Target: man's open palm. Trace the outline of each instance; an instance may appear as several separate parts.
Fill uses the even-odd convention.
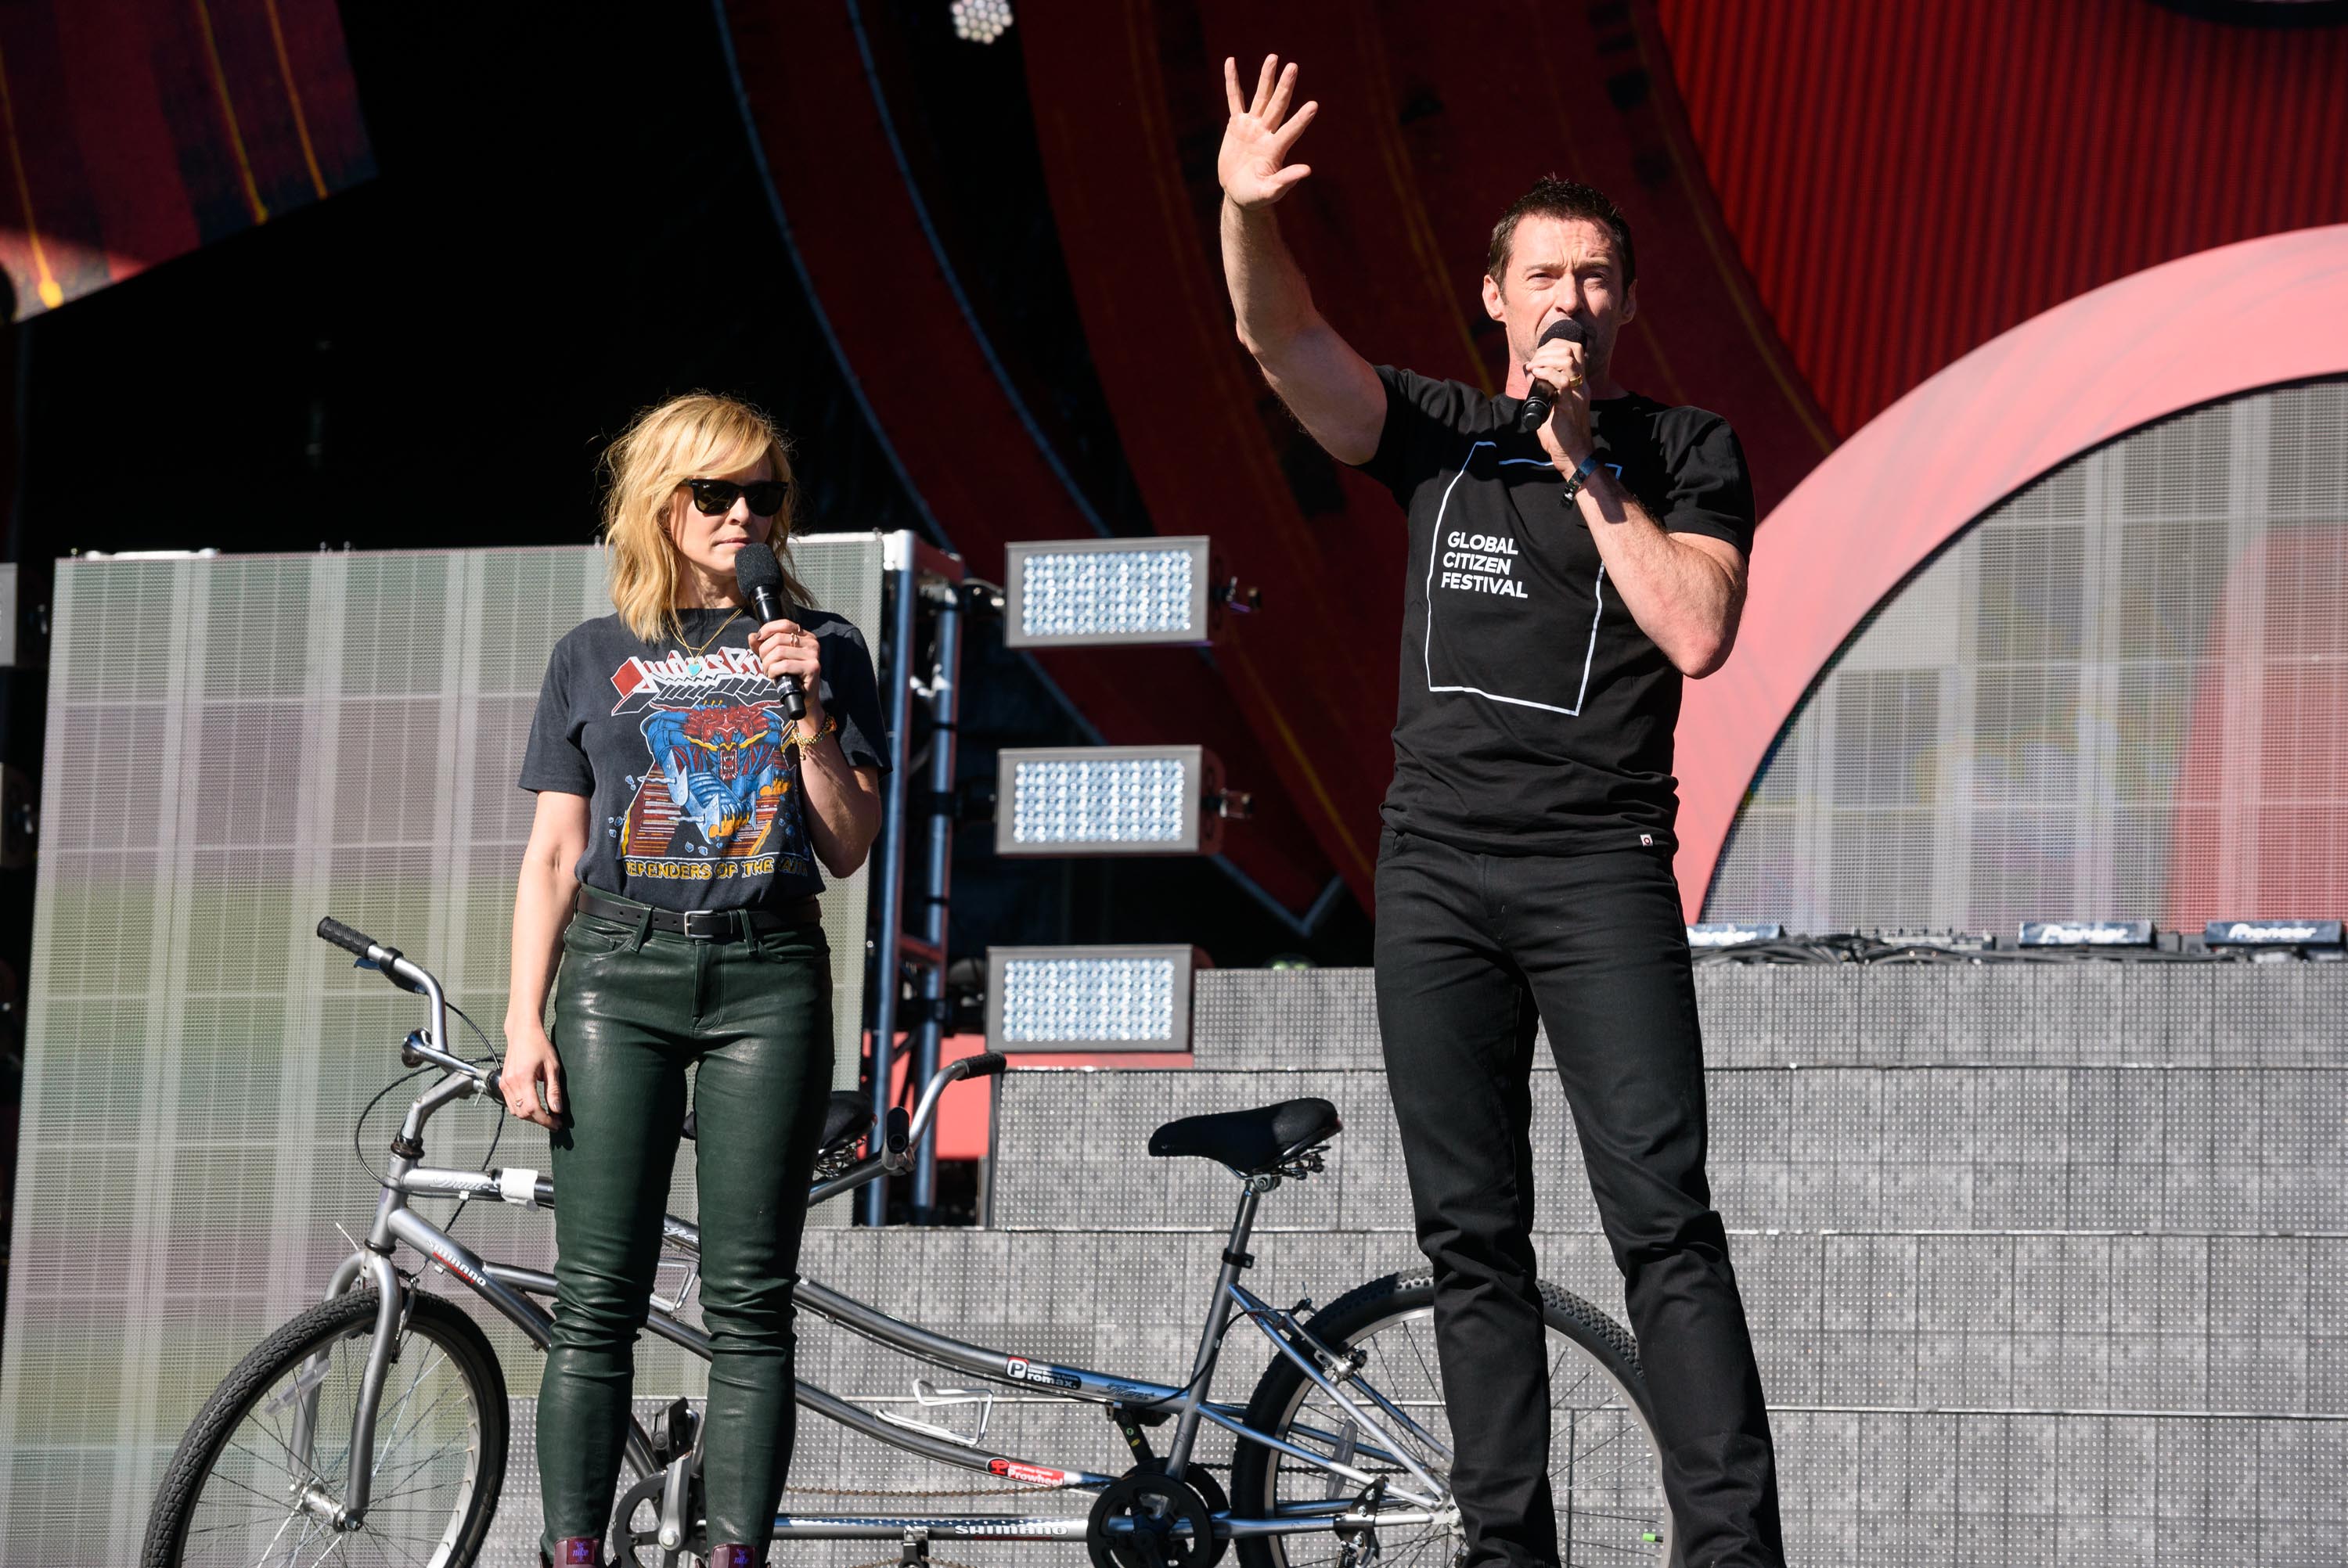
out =
[[[1265,56],[1251,102],[1242,103],[1235,59],[1226,58],[1224,68],[1226,91],[1231,115],[1218,156],[1218,176],[1228,197],[1240,207],[1250,208],[1275,203],[1312,171],[1308,165],[1286,163],[1289,153],[1317,112],[1317,103],[1306,102],[1286,119],[1299,69],[1293,62],[1282,68],[1276,56]]]

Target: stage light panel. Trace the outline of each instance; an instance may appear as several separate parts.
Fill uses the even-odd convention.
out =
[[[953,0],[949,11],[956,36],[963,40],[990,45],[1012,26],[1014,20],[1010,0]]]
[[[1000,1051],[1188,1051],[1193,974],[1208,961],[1200,950],[1187,946],[1120,946],[999,948],[989,949],[986,1033],[990,1050]]]
[[[1130,644],[1202,645],[1211,641],[1214,617],[1206,537],[1152,537],[1138,538],[1018,543],[1007,548],[1004,640],[1009,647],[1035,648]]]
[[[998,757],[995,852],[1007,856],[1182,855],[1216,853],[1220,845],[1222,782],[1219,762],[1200,746],[1003,749]]]

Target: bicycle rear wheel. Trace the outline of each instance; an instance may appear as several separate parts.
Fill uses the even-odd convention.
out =
[[[146,1568],[225,1564],[420,1563],[435,1568],[469,1568],[479,1549],[498,1501],[507,1453],[508,1407],[502,1377],[489,1343],[467,1314],[444,1298],[416,1291],[376,1417],[371,1501],[358,1529],[342,1532],[299,1503],[305,1489],[335,1500],[345,1496],[355,1407],[376,1327],[379,1293],[367,1289],[346,1293],[311,1308],[273,1332],[217,1389],[183,1437],[159,1491],[141,1555]],[[312,1391],[316,1399],[314,1427],[304,1453],[295,1452],[296,1407]]]
[[[1631,1336],[1611,1318],[1581,1298],[1543,1284],[1552,1418],[1549,1475],[1557,1507],[1561,1564],[1660,1565],[1671,1563],[1672,1533],[1645,1389]],[[1437,1365],[1431,1276],[1424,1270],[1372,1280],[1319,1311],[1307,1327],[1331,1350],[1366,1349],[1369,1358],[1346,1393],[1407,1447],[1414,1460],[1448,1487],[1443,1449],[1411,1437],[1358,1390],[1365,1381],[1408,1415],[1436,1442],[1448,1447],[1451,1432]],[[1352,1467],[1406,1487],[1417,1484],[1400,1462],[1357,1450],[1375,1440],[1284,1357],[1276,1357],[1257,1387],[1247,1413],[1248,1426],[1326,1457],[1352,1449]],[[1315,1467],[1242,1438],[1233,1459],[1231,1492],[1235,1518],[1272,1518],[1288,1506],[1355,1495],[1361,1489]],[[1335,1568],[1344,1544],[1333,1531],[1315,1532],[1238,1542],[1244,1568]],[[1460,1541],[1447,1523],[1381,1532],[1379,1543],[1382,1568],[1449,1568]]]

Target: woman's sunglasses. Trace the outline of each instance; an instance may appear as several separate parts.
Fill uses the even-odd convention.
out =
[[[720,479],[694,478],[685,481],[691,492],[696,510],[707,516],[721,517],[728,513],[737,499],[747,499],[750,513],[762,518],[771,518],[779,511],[789,491],[788,481],[770,480],[744,484]]]

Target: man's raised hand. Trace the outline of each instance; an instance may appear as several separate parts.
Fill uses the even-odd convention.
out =
[[[1288,154],[1317,112],[1317,102],[1307,102],[1288,117],[1299,67],[1292,62],[1282,68],[1276,56],[1265,56],[1251,102],[1242,102],[1235,60],[1227,57],[1223,67],[1230,117],[1218,157],[1218,177],[1228,198],[1240,208],[1262,207],[1275,202],[1312,172],[1308,165],[1285,163]]]

